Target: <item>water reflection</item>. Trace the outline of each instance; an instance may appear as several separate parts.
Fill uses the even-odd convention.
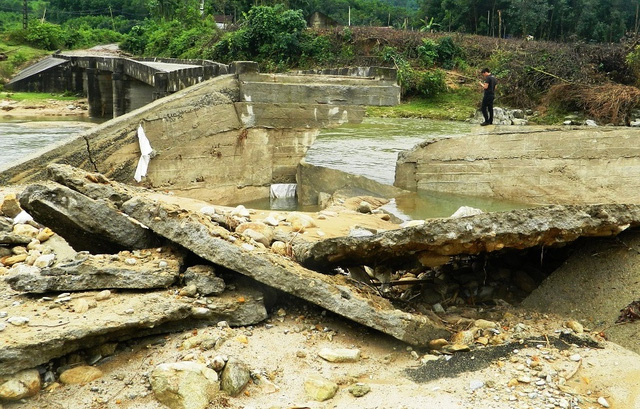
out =
[[[491,212],[504,211],[522,208],[531,207],[531,205],[510,201],[494,199],[431,191],[418,191],[418,192],[405,195],[394,198],[391,203],[384,206],[385,209],[396,215],[403,220],[437,218],[448,217],[455,213],[461,206],[467,206],[480,209],[484,212]]]

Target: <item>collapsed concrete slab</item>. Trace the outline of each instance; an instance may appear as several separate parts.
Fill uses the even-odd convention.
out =
[[[537,246],[552,246],[571,242],[582,236],[613,236],[632,226],[640,225],[640,205],[630,204],[600,204],[602,205],[548,206],[502,212],[486,213],[460,218],[439,219],[427,220],[423,225],[388,231],[365,237],[338,237],[315,242],[299,242],[294,245],[295,258],[304,266],[314,269],[329,269],[337,266],[372,265],[406,263],[412,259],[432,267],[449,261],[448,257],[460,254],[476,254],[509,248],[520,249]]]
[[[159,238],[146,228],[111,206],[103,200],[95,200],[61,185],[50,185],[33,184],[23,190],[19,197],[21,206],[37,221],[49,227],[62,236],[77,250],[85,250],[95,253],[112,253],[123,250],[152,248],[160,244]]]
[[[121,183],[113,183],[102,174],[89,172],[64,164],[52,164],[47,167],[47,172],[50,179],[82,194],[94,200],[105,199],[112,203],[117,209],[137,192],[142,189]]]
[[[226,291],[222,296],[196,299],[176,296],[169,292],[154,292],[142,294],[112,294],[108,299],[99,299],[95,293],[76,293],[70,296],[44,299],[37,304],[23,303],[3,308],[7,316],[27,318],[13,321],[17,324],[8,324],[0,334],[0,375],[11,374],[27,368],[32,368],[69,353],[114,341],[118,342],[144,336],[183,330],[224,320],[233,326],[252,325],[264,320],[267,316],[262,293],[239,286],[236,291]]]
[[[413,345],[424,346],[432,339],[447,336],[449,332],[442,325],[433,321],[427,317],[408,313],[395,309],[389,301],[370,292],[360,292],[354,287],[348,285],[344,276],[328,276],[303,268],[289,259],[251,245],[240,237],[236,237],[204,216],[159,202],[152,203],[139,197],[135,197],[123,204],[123,211],[145,224],[155,232],[182,246],[208,261],[245,275],[267,285],[296,296],[364,325],[378,330]]]
[[[399,154],[396,167],[395,186],[410,190],[426,190],[496,198],[534,204],[636,203],[640,201],[640,191],[637,187],[640,174],[640,148],[633,142],[640,134],[638,128],[622,127],[584,127],[579,130],[557,127],[526,126],[497,128],[479,133],[444,139],[434,142],[426,142]]]
[[[298,203],[302,205],[315,205],[320,204],[319,198],[322,193],[331,195],[335,192],[345,188],[354,189],[360,189],[371,194],[387,198],[390,198],[409,193],[408,191],[380,183],[362,176],[351,174],[337,170],[309,164],[302,160],[298,165],[296,176]]]
[[[29,293],[36,293],[97,290],[104,289],[151,289],[166,288],[173,284],[179,276],[183,262],[183,255],[178,254],[170,249],[163,249],[159,251],[154,249],[132,253],[124,252],[114,255],[89,255],[85,253],[80,253],[72,260],[62,260],[49,267],[41,268],[34,266],[21,269],[4,279],[14,290]]]

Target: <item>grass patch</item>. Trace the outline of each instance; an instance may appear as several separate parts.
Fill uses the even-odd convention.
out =
[[[74,95],[63,94],[43,93],[12,92],[0,92],[0,98],[18,101],[28,101],[51,100],[60,100],[65,101],[78,100],[78,97]]]
[[[366,112],[367,116],[376,117],[409,118],[425,118],[443,120],[450,120],[463,121],[470,118],[478,107],[481,99],[481,94],[472,90],[464,88],[457,89],[459,90],[442,93],[430,98],[412,98],[402,102],[400,105],[388,107],[369,107]]]
[[[7,59],[3,61],[0,61],[0,86],[8,81],[17,73],[22,69],[47,55],[52,54],[49,51],[38,49],[23,45],[11,45],[4,42],[0,41],[0,52],[6,55]]]

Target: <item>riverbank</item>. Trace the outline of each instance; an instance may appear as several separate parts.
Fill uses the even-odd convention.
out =
[[[50,117],[55,118],[63,117],[68,118],[88,118],[88,105],[86,99],[79,98],[71,99],[58,99],[43,97],[39,98],[21,99],[9,98],[5,95],[0,94],[0,119],[26,119]]]
[[[251,374],[247,384],[235,398],[220,394],[207,408],[393,408],[414,409],[437,406],[446,409],[488,408],[501,409],[528,409],[532,407],[631,408],[640,405],[640,356],[605,340],[597,328],[585,327],[571,317],[543,314],[506,304],[450,306],[440,317],[447,326],[461,329],[449,340],[442,340],[437,348],[416,348],[286,294],[270,291],[267,318],[258,323],[231,328],[221,324],[107,344],[103,347],[72,353],[41,368],[51,372],[43,390],[33,397],[19,402],[2,402],[5,409],[37,409],[61,407],[160,409],[166,407],[157,401],[150,383],[151,375],[160,364],[187,362],[212,366],[222,359],[242,361]],[[11,337],[11,345],[19,340],[14,319],[18,315],[30,318],[31,331],[62,331],[73,321],[90,323],[103,318],[121,321],[123,306],[131,307],[125,315],[145,313],[146,306],[134,303],[136,292],[114,290],[107,298],[95,291],[72,292],[65,301],[55,296],[35,298],[17,292],[2,283],[0,310],[6,312],[9,321],[0,332],[0,338]],[[309,213],[318,226],[308,228],[307,238],[326,238],[343,235],[354,225],[375,229],[394,228],[378,215],[355,212],[354,208],[360,201],[352,200],[348,206],[336,206],[323,213]],[[158,300],[202,303],[205,298],[188,294],[184,288],[173,287],[157,291]],[[147,199],[166,201],[186,210],[199,210],[212,204],[158,193]],[[327,381],[334,395],[322,401],[308,384],[319,375]],[[248,210],[251,220],[260,220],[270,216],[277,220],[286,217],[286,212],[264,212]],[[349,362],[327,360],[327,351],[340,354],[357,350],[358,356]],[[81,375],[77,384],[61,373],[72,369]],[[233,274],[224,273],[227,286],[243,288],[241,284],[234,284]],[[7,193],[19,193],[23,187],[13,187],[8,191],[0,190],[0,203]],[[248,302],[244,296],[235,295],[236,305]],[[57,251],[61,249],[60,238],[56,235]],[[141,256],[132,251],[128,258]]]
[[[458,352],[447,350],[439,352],[413,347],[293,297],[276,292],[268,305],[268,316],[258,324],[228,328],[223,324],[114,343],[114,353],[101,351],[100,357],[87,353],[75,353],[42,368],[58,376],[60,371],[78,366],[89,372],[84,363],[100,370],[99,378],[80,385],[52,381],[36,397],[17,403],[4,403],[5,408],[85,407],[90,408],[164,408],[154,397],[150,383],[151,374],[160,363],[192,362],[212,365],[217,357],[232,357],[245,363],[251,370],[251,381],[237,397],[221,397],[209,406],[215,408],[401,408],[410,409],[436,405],[446,409],[481,408],[528,409],[532,407],[630,408],[640,406],[639,355],[604,340],[607,332],[590,325],[577,326],[575,317],[540,313],[499,302],[487,305],[449,305],[443,319],[446,324],[468,328],[456,333],[459,338],[446,340],[452,347],[460,340],[469,347]],[[113,291],[111,302],[98,301],[98,307],[84,311],[82,300],[91,303],[99,296],[94,292],[74,293],[69,300],[56,302],[57,298],[39,300],[7,289],[2,291],[0,310],[32,317],[33,330],[65,328],[68,321],[58,319],[57,314],[91,324],[102,317],[129,316],[118,302],[132,295],[127,291]],[[311,213],[318,226],[310,229],[307,235],[317,239],[344,235],[355,226],[371,227],[366,223],[375,220],[374,230],[392,228],[377,215],[365,215],[348,207],[329,214]],[[309,396],[304,384],[317,373],[335,385],[336,396],[319,403]],[[319,355],[325,347],[331,350],[359,350],[360,358],[355,362],[341,363],[329,362]],[[189,296],[178,286],[157,291],[158,300],[175,299],[202,303],[202,298]],[[159,193],[165,199],[184,209],[199,210],[205,205],[216,205]],[[8,322],[0,337],[9,337],[15,325]],[[248,211],[252,218],[264,219],[268,213]],[[137,303],[131,314],[144,312],[145,305]],[[236,297],[235,305],[245,303],[247,299]],[[574,305],[590,297],[582,294]],[[618,283],[612,276],[607,284]]]

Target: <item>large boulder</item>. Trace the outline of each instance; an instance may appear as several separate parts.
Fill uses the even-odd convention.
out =
[[[217,373],[213,370],[202,364],[194,362],[185,361],[183,362],[159,364],[152,372],[149,379],[151,384],[152,389],[157,400],[172,409],[204,409],[208,407],[209,401],[213,399],[219,391],[220,387]]]

